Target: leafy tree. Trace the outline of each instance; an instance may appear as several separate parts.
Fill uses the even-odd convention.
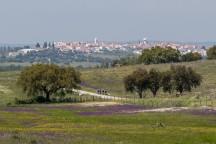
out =
[[[180,51],[177,50],[170,47],[166,47],[166,49],[165,47],[161,54],[163,58],[164,59],[165,59],[164,63],[170,63],[179,62],[180,60],[180,55],[181,57]]]
[[[207,53],[208,59],[216,59],[216,45],[212,47],[207,50]]]
[[[138,59],[139,63],[152,64],[166,63],[179,62],[180,60],[180,52],[177,50],[170,47],[163,48],[158,46],[154,47],[150,49],[147,49],[143,50],[142,54]]]
[[[148,86],[152,93],[154,97],[156,96],[158,91],[160,88],[161,77],[161,73],[157,70],[155,69],[151,69],[149,73],[149,82]]]
[[[172,72],[170,71],[165,71],[167,72],[163,72],[162,74],[161,83],[162,88],[163,86],[163,91],[166,92],[172,93],[173,89],[173,83],[174,85],[172,77]]]
[[[143,98],[143,92],[149,88],[155,98],[156,95],[161,86],[162,87],[164,92],[168,92],[171,93],[174,91],[178,92],[182,95],[183,92],[187,91],[191,92],[192,88],[195,88],[201,84],[202,80],[202,79],[201,75],[197,73],[190,67],[183,66],[179,65],[175,66],[171,66],[170,70],[166,71],[162,73],[155,69],[151,69],[148,73],[145,69],[139,69],[133,72],[132,74],[125,77],[124,82],[125,87],[126,91],[132,92],[136,92],[139,94],[140,98]]]
[[[153,59],[151,52],[151,50],[149,49],[145,49],[144,51],[143,49],[142,55],[137,59],[139,59],[139,63],[151,64],[153,62],[152,58]]]
[[[179,65],[180,66],[171,66],[171,70],[173,81],[174,81],[174,85],[173,85],[176,91],[180,93],[182,96],[182,93],[185,91],[189,91],[189,92],[193,89],[191,88],[195,88],[201,84],[202,79],[201,75],[200,75],[197,73],[190,67],[183,66]]]
[[[194,61],[201,60],[202,58],[201,54],[197,52],[192,53],[191,51],[190,53],[189,53],[182,55],[182,61],[187,61],[185,62]]]
[[[149,80],[148,72],[144,69],[139,69],[135,71],[130,75],[128,75],[128,76],[124,78],[124,83],[126,91],[133,92],[137,92],[140,98],[143,98],[143,92],[148,89],[148,82],[149,84],[148,78]]]
[[[23,91],[27,93],[30,96],[34,96],[45,95],[47,101],[50,101],[50,96],[52,96],[58,92],[59,91],[63,91],[65,92],[74,88],[79,88],[78,84],[81,82],[80,77],[80,73],[78,72],[74,69],[69,67],[70,68],[62,68],[56,65],[37,64],[30,67],[25,68],[21,73],[18,80],[18,84],[22,87]]]

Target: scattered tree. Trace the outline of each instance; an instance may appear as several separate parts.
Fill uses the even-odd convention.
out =
[[[143,92],[148,89],[148,82],[149,84],[148,77],[148,72],[144,69],[139,69],[135,71],[130,75],[129,74],[126,78],[125,76],[124,83],[126,91],[133,92],[137,92],[140,98],[143,98]]]
[[[148,82],[149,80],[148,84],[149,82],[148,86],[152,93],[155,98],[157,94],[157,93],[160,88],[161,76],[161,72],[159,72],[159,71],[155,69],[151,69],[148,75],[149,75],[149,79]]]
[[[52,96],[58,92],[60,91],[64,91],[65,92],[74,88],[79,88],[78,84],[81,82],[80,77],[80,73],[78,72],[73,68],[62,68],[56,65],[37,64],[26,68],[22,71],[18,80],[18,84],[22,87],[23,91],[27,93],[27,95],[32,96],[40,96],[45,94],[46,100],[46,101],[50,101],[50,96]]]
[[[166,71],[162,73],[161,84],[162,87],[164,92],[169,92],[171,94],[173,90],[173,82],[172,77],[172,73],[169,69],[169,71]]]
[[[150,49],[144,49],[141,56],[140,56],[138,61],[140,62],[138,63],[151,64],[168,63],[178,62],[180,61],[180,57],[181,55],[179,51],[170,47],[164,48],[157,46],[155,47],[154,47]]]
[[[181,94],[181,96],[184,91],[189,91],[189,92],[193,89],[191,88],[195,88],[201,84],[202,79],[201,75],[200,75],[194,71],[191,67],[188,67],[179,65],[177,66],[171,66],[171,73],[173,82],[172,84],[175,90]]]
[[[183,66],[179,65],[175,66],[171,66],[170,70],[163,72],[162,73],[155,69],[151,69],[148,73],[145,69],[139,69],[133,72],[132,74],[125,77],[124,82],[125,87],[126,91],[133,92],[135,91],[139,94],[140,98],[143,98],[143,92],[147,90],[148,88],[152,93],[154,97],[156,97],[158,90],[162,87],[164,92],[168,92],[171,93],[174,91],[178,92],[182,95],[185,91],[191,92],[192,88],[195,88],[200,85],[202,81],[202,76],[197,73],[190,67]]]

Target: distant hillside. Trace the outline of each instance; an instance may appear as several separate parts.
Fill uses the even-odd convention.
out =
[[[145,69],[155,68],[160,70],[163,71],[167,70],[170,66],[170,64],[160,64],[156,65],[142,65],[128,66],[116,68],[106,69],[95,69],[82,71],[83,87],[83,89],[94,91],[99,88],[107,89],[112,95],[119,96],[131,96],[133,95],[129,93],[125,93],[124,87],[123,84],[123,78],[127,75],[131,73],[138,68],[147,68]],[[196,89],[191,93],[185,93],[192,96],[194,96],[198,94],[201,96],[206,96],[206,95],[210,96],[210,94],[214,94],[216,91],[216,62],[215,60],[211,61],[209,60],[205,60],[207,61],[199,61],[187,63],[178,63],[178,65],[180,64],[193,67],[194,71],[195,70],[203,76],[203,82],[202,86]],[[162,93],[164,92],[160,92],[159,96],[165,96],[163,97],[170,96],[167,94]],[[150,92],[147,95],[151,96]]]

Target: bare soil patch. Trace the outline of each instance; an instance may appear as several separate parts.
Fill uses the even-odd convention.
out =
[[[123,114],[130,114],[128,113],[133,114],[138,112],[135,111],[139,111],[145,109],[145,107],[141,106],[134,105],[130,105],[126,104],[128,105],[117,105],[101,106],[95,106],[93,111],[87,111],[79,112],[80,115],[85,116],[91,116],[96,115],[94,116],[106,115]]]

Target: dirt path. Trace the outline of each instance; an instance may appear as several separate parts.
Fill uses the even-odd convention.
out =
[[[137,113],[154,112],[174,112],[189,111],[193,112],[194,111],[200,111],[202,113],[216,113],[216,107],[208,107],[205,106],[201,107],[195,107],[197,108],[189,107],[175,107],[165,108],[149,109],[144,109],[146,108],[139,110],[141,109],[135,110],[127,110],[121,112],[125,113]],[[104,95],[102,95],[91,92],[80,90],[76,90],[74,91],[80,94],[78,95],[88,95],[104,99],[111,100],[126,100],[126,98],[122,98],[114,96]],[[121,105],[123,104],[115,103],[111,103],[107,102],[105,103],[99,103],[95,104],[89,103],[84,105],[89,106],[100,106],[98,107],[117,105]]]
[[[117,96],[104,95],[98,94],[91,92],[80,90],[73,90],[78,93],[80,94],[78,95],[88,95],[100,98],[110,100],[122,100],[126,98],[115,97]]]
[[[143,110],[131,111],[126,111],[126,113],[137,113],[152,112],[176,112],[186,110],[192,109],[188,107],[172,107],[170,108],[164,108],[150,109]]]

